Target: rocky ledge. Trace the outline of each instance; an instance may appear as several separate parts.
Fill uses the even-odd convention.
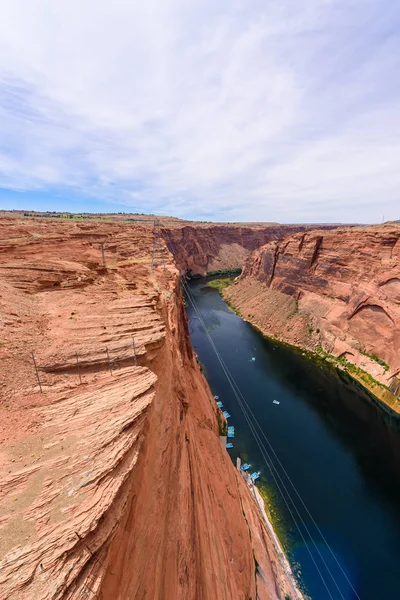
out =
[[[153,234],[150,226],[99,222],[70,223],[57,221],[0,219],[0,464],[0,600],[102,599],[237,600],[283,600],[293,589],[253,499],[219,440],[217,407],[192,351],[180,289],[179,272],[164,244],[156,262],[166,264],[152,269]],[[33,357],[36,361],[41,388],[37,379]],[[101,243],[106,253],[103,265]]]
[[[380,226],[341,228],[330,231],[319,230],[293,235],[281,241],[272,242],[253,252],[246,262],[243,272],[237,283],[224,291],[224,296],[248,319],[268,335],[307,349],[333,355],[369,374],[377,381],[388,387],[400,371],[400,225],[388,224]]]
[[[173,253],[177,265],[182,273],[204,276],[208,273],[242,268],[250,253],[270,241],[278,241],[293,233],[309,231],[312,227],[304,225],[285,225],[273,224],[245,224],[241,225],[237,224],[204,224],[195,226],[187,225],[162,228],[162,233],[169,249]],[[332,226],[326,226],[327,230]]]

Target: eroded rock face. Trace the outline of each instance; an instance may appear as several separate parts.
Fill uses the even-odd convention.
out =
[[[247,261],[239,283],[226,291],[226,295],[244,314],[271,334],[275,334],[288,342],[314,349],[320,345],[327,351],[337,356],[344,355],[352,362],[360,366],[385,383],[400,370],[400,225],[391,225],[299,233],[279,242],[269,243],[253,253]],[[363,355],[360,351],[379,357],[389,365],[390,369],[386,371],[375,361]]]
[[[204,276],[209,272],[241,268],[251,252],[270,241],[282,239],[286,236],[298,232],[305,232],[312,228],[307,226],[271,224],[261,225],[212,225],[165,227],[161,230],[170,251],[174,254],[176,262],[181,272]]]
[[[265,600],[281,600],[292,590],[267,531],[246,486],[219,441],[215,402],[192,353],[179,284],[179,273],[167,248],[163,248],[165,267],[150,268],[153,239],[151,227],[122,224],[0,220],[0,360],[3,368],[0,374],[0,600],[43,600],[80,598],[166,600],[244,600],[259,597]],[[38,388],[31,352],[37,360],[43,393]],[[106,267],[102,263],[100,243],[105,243]]]

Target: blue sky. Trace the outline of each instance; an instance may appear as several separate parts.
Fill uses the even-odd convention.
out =
[[[376,222],[400,217],[400,3],[375,0],[219,0],[145,0],[32,0],[3,3],[0,24],[0,208],[23,208],[45,210],[150,212],[204,220],[306,222]]]

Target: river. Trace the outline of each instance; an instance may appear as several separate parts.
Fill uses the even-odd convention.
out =
[[[213,393],[218,395],[231,416],[228,423],[235,426],[234,449],[229,451],[233,461],[238,455],[262,473],[257,483],[267,496],[272,521],[306,593],[314,600],[394,600],[400,598],[400,425],[376,406],[352,382],[347,382],[330,365],[320,369],[310,358],[265,338],[228,308],[216,289],[206,287],[204,279],[190,283],[190,288],[203,320],[216,346],[277,456],[272,460],[289,493],[281,494],[269,470],[268,465],[248,426],[239,404],[213,351],[203,326],[189,301],[187,307],[191,339]],[[285,475],[283,467],[308,510],[302,504]]]

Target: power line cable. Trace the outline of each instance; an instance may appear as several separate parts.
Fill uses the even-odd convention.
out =
[[[303,506],[308,515],[334,559],[355,595],[358,600],[361,600],[357,592],[353,586],[347,575],[332,549],[309,510],[293,482],[279,458],[264,431],[259,424],[244,396],[233,377],[232,380],[247,409],[253,418],[262,436],[265,440],[279,465],[282,469],[295,493]],[[206,328],[204,321],[202,325]]]
[[[257,424],[262,436],[266,441],[277,462],[282,469],[295,493],[297,497],[298,497],[306,512],[327,547],[332,555],[334,559],[358,600],[361,600],[357,592],[353,586],[347,575],[332,549],[312,515],[293,482],[276,453],[272,445],[262,429],[256,420],[252,411],[235,381],[233,381],[248,410],[253,417]]]
[[[270,471],[278,490],[281,495],[306,548],[331,599],[334,599],[325,580],[306,541],[298,523],[277,480],[278,477],[296,512],[318,553],[325,567],[332,579],[341,597],[345,600],[343,595],[334,577],[319,550],[307,526],[297,508],[278,472],[275,466],[269,457],[268,453],[248,415],[239,396],[234,387],[235,383],[233,378],[225,364],[208,331],[193,298],[190,291],[188,295],[191,301],[193,307],[199,319],[202,323],[211,345],[224,372],[235,396],[248,424],[263,457]],[[188,291],[188,287],[184,285],[185,290]],[[277,476],[276,478],[273,469],[274,469]]]
[[[272,445],[259,424],[241,391],[222,358],[206,326],[193,295],[193,294],[182,278],[183,286],[199,319],[202,324],[212,347],[218,359],[241,409],[261,451],[260,444],[264,449],[263,456],[278,488],[293,519],[297,528],[299,528],[273,473],[268,460],[265,459],[265,453],[268,453],[254,427],[257,426],[262,436],[266,441],[277,462],[286,476],[290,484],[317,530],[358,600],[361,600],[358,594],[336,556],[310,512],[276,453]],[[344,597],[337,583],[324,559],[321,554],[293,500],[271,459],[270,462],[281,482],[293,506],[302,522],[324,565],[331,577],[342,598]],[[301,536],[326,587],[326,584],[305,541],[301,531],[299,530]],[[254,420],[256,426],[251,423],[251,419],[246,413],[246,409]],[[175,247],[169,235],[171,248]],[[173,248],[171,252],[175,255]],[[328,589],[329,596],[332,597]]]

